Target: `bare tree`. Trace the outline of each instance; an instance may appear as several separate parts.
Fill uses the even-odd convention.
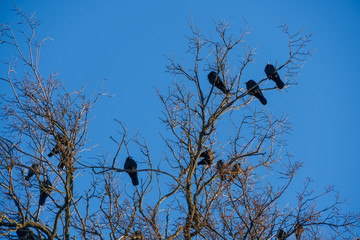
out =
[[[17,235],[21,239],[249,239],[334,239],[340,237],[347,239],[355,237],[355,231],[359,226],[360,215],[353,213],[344,213],[339,210],[344,203],[331,186],[319,194],[311,190],[311,179],[306,179],[303,190],[298,190],[296,203],[287,202],[286,197],[290,195],[289,186],[303,165],[282,152],[289,126],[286,115],[277,116],[259,107],[259,102],[251,96],[261,92],[266,96],[267,91],[279,91],[274,82],[264,75],[264,79],[255,79],[256,85],[245,88],[244,72],[247,66],[253,63],[255,51],[247,45],[246,38],[251,33],[245,20],[244,29],[234,35],[227,21],[215,22],[215,35],[207,36],[193,23],[189,21],[188,53],[192,60],[181,64],[173,57],[168,58],[167,72],[175,76],[165,93],[157,91],[163,106],[162,122],[166,128],[161,136],[166,147],[161,164],[154,166],[150,149],[142,135],[131,136],[122,122],[117,120],[120,130],[112,139],[116,146],[113,155],[97,156],[98,164],[89,164],[80,158],[80,154],[86,147],[88,116],[101,93],[86,97],[85,88],[69,93],[55,73],[45,78],[39,71],[39,53],[45,40],[37,41],[35,33],[38,23],[34,16],[28,17],[17,8],[25,29],[18,34],[8,25],[1,25],[1,42],[16,49],[17,57],[8,61],[8,75],[0,79],[12,89],[10,94],[1,96],[1,109],[4,125],[0,141],[1,167],[0,178],[0,235],[12,238]],[[291,87],[296,81],[300,68],[311,54],[307,45],[312,37],[302,29],[292,34],[285,23],[280,26],[288,40],[289,55],[284,63],[273,63],[285,84],[284,89]],[[84,193],[75,191],[74,187],[80,168],[93,176],[93,181]],[[122,152],[131,157],[133,149],[141,153],[143,158],[134,160],[142,164],[124,166],[125,159],[119,159]],[[119,186],[119,174],[125,172],[130,174],[129,185]],[[335,192],[335,198],[332,203],[320,204],[321,199],[327,199]],[[24,71],[16,71],[19,62],[26,65]],[[130,184],[137,172],[140,182],[134,181]],[[25,40],[26,45],[19,43]]]
[[[71,217],[73,211],[77,209],[77,202],[81,196],[75,196],[74,187],[74,181],[77,169],[78,155],[84,147],[87,133],[88,115],[99,94],[87,98],[84,93],[85,87],[75,92],[68,92],[56,74],[51,74],[47,77],[43,76],[39,69],[39,60],[41,48],[47,39],[37,40],[35,31],[39,24],[34,15],[28,17],[19,9],[15,9],[21,20],[22,30],[15,30],[9,25],[2,24],[0,32],[1,36],[1,43],[12,47],[16,52],[16,56],[8,61],[8,71],[7,76],[0,79],[9,86],[10,93],[1,96],[1,114],[4,125],[0,139],[1,147],[0,153],[2,160],[0,165],[1,171],[1,191],[1,236],[11,236],[17,230],[27,228],[30,236],[36,236],[40,239],[52,239],[59,238],[70,239]],[[27,170],[32,173],[24,178]],[[18,66],[25,66],[23,70]]]

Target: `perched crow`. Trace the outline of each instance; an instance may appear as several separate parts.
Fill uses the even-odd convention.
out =
[[[246,82],[246,85],[248,93],[249,94],[253,96],[254,96],[259,99],[262,104],[265,105],[267,104],[267,101],[263,95],[262,92],[257,84],[254,80],[248,80],[250,81]]]
[[[140,183],[138,182],[137,169],[137,163],[129,155],[126,160],[124,166],[124,170],[128,170],[126,172],[128,173],[132,181],[132,183],[135,187],[136,186]]]
[[[39,167],[38,164],[34,163],[34,165],[33,163],[29,169],[27,176],[25,178],[26,181],[29,181],[30,178],[39,171]]]
[[[221,181],[225,181],[226,179],[226,171],[225,167],[226,169],[224,162],[221,160],[219,160],[216,165],[216,168],[219,173],[220,179]]]
[[[277,237],[278,240],[286,240],[286,233],[283,229],[279,229],[279,230],[276,237]]]
[[[304,231],[303,225],[299,223],[296,223],[294,230],[295,231],[296,239],[296,240],[300,240],[301,236]]]
[[[227,90],[225,85],[223,81],[221,80],[220,76],[217,75],[216,72],[213,71],[208,74],[208,79],[211,85],[215,85],[215,87],[216,87],[224,93],[227,94],[229,93],[229,90]]]
[[[55,139],[56,145],[54,147],[48,155],[48,157],[52,157],[52,156],[57,154],[61,152],[60,151],[64,149],[67,144],[67,141],[64,135],[59,133],[54,137]]]
[[[135,231],[131,239],[132,240],[145,240],[145,238],[143,234],[142,234],[140,230],[136,230],[138,231]]]
[[[272,65],[268,63],[267,64],[265,68],[265,72],[268,78],[274,81],[279,89],[282,89],[284,87],[284,83],[283,82],[280,78],[279,74],[277,72],[276,68]]]
[[[241,173],[242,173],[242,171],[240,163],[235,163],[232,168],[230,174],[229,180],[232,181],[235,177]]]
[[[51,194],[52,190],[52,185],[48,177],[45,178],[47,179],[40,183],[40,194],[39,205],[43,206],[45,203],[47,197]]]
[[[22,227],[24,228],[20,228],[16,230],[17,235],[19,239],[20,240],[35,240],[35,238],[33,234],[29,228],[27,227]]]
[[[204,158],[199,162],[198,163],[197,165],[212,165],[212,164],[214,160],[213,151],[210,149],[209,149],[205,150],[205,151],[201,153],[200,157]]]

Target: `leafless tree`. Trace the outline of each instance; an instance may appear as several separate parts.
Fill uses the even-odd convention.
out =
[[[248,94],[256,88],[246,89],[244,75],[245,68],[254,61],[255,49],[250,48],[246,41],[247,37],[251,32],[245,20],[243,29],[235,34],[227,22],[214,22],[215,30],[214,35],[206,36],[193,22],[189,22],[190,29],[186,59],[181,64],[173,57],[168,58],[167,72],[175,77],[165,92],[156,91],[163,105],[162,122],[165,128],[161,136],[166,147],[163,162],[153,161],[150,149],[142,136],[129,134],[124,123],[118,121],[120,131],[112,139],[116,147],[111,155],[97,156],[98,163],[90,164],[80,158],[80,153],[87,148],[86,141],[89,114],[102,91],[88,97],[84,88],[69,93],[55,73],[45,78],[39,71],[40,50],[46,39],[38,41],[35,34],[38,22],[34,15],[27,17],[21,10],[17,9],[23,28],[20,32],[7,25],[0,25],[1,43],[16,49],[16,57],[9,60],[7,76],[0,78],[11,89],[10,94],[1,95],[2,130],[0,150],[0,236],[27,239],[273,239],[316,239],[355,238],[355,231],[359,226],[359,214],[340,212],[344,202],[331,186],[323,192],[317,193],[311,189],[311,179],[305,180],[303,189],[297,189],[297,203],[288,202],[286,197],[293,194],[289,189],[302,164],[283,152],[283,147],[290,127],[286,115],[277,116],[260,107],[258,101]],[[296,81],[300,68],[312,53],[308,48],[311,37],[302,29],[292,34],[285,23],[280,26],[289,42],[288,46],[289,54],[285,62],[274,63],[285,84],[284,89],[291,87]],[[120,158],[120,153],[131,154],[132,145],[143,155],[136,171],[122,168],[125,160]],[[81,169],[94,179],[84,193],[74,189],[75,182],[83,176],[78,174]],[[133,173],[138,172],[139,186],[132,186],[130,178],[126,186],[119,185],[119,175],[124,172]],[[265,96],[268,91],[279,91],[273,82],[265,77],[255,80]],[[221,91],[207,81],[206,77],[212,70],[224,84]],[[45,198],[43,207],[38,201],[41,197]],[[206,165],[197,165],[203,158]],[[336,195],[332,202],[327,201],[332,195]],[[222,159],[222,164],[215,164]]]
[[[40,239],[70,238],[71,220],[73,213],[77,208],[77,201],[82,197],[74,195],[74,182],[77,169],[78,155],[84,148],[87,133],[88,115],[98,97],[99,93],[89,97],[84,96],[85,87],[74,92],[68,92],[56,74],[51,74],[46,77],[41,74],[39,67],[40,50],[47,39],[38,40],[35,31],[39,24],[34,15],[27,17],[20,9],[16,9],[20,19],[23,29],[18,30],[9,25],[2,24],[0,32],[1,36],[1,43],[12,47],[16,52],[16,56],[7,61],[8,69],[7,76],[0,78],[9,88],[10,93],[1,95],[1,115],[4,123],[0,139],[1,169],[0,177],[1,205],[1,236],[11,236],[17,229],[29,228],[30,234],[36,236]],[[24,178],[27,170],[34,173],[33,177],[27,176],[28,182]],[[46,200],[45,206],[41,206],[40,199]],[[51,186],[42,184],[50,180]]]

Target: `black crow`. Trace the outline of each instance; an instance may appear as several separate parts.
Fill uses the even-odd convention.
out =
[[[126,172],[128,173],[132,181],[132,183],[135,187],[136,186],[140,183],[138,182],[137,169],[137,163],[129,155],[126,160],[124,166],[124,170],[128,170]]]
[[[40,194],[39,205],[43,206],[45,203],[47,197],[51,194],[52,190],[52,184],[48,178],[48,177],[45,178],[47,179],[40,183]]]
[[[132,240],[145,240],[145,238],[143,234],[142,234],[140,230],[136,230],[138,231],[135,231],[131,239]]]
[[[60,151],[64,149],[67,144],[67,142],[66,138],[63,134],[57,133],[59,134],[56,134],[54,138],[55,138],[56,145],[54,147],[48,155],[48,157],[52,157],[52,156],[57,154],[61,152]]]
[[[30,178],[39,171],[39,167],[38,164],[34,163],[34,165],[33,163],[29,169],[27,176],[25,178],[26,181],[29,181]]]
[[[197,165],[212,165],[212,164],[214,160],[213,151],[210,149],[209,149],[205,150],[205,151],[201,153],[200,157],[204,158],[199,162],[198,163]]]
[[[216,165],[216,168],[219,174],[220,178],[221,181],[225,181],[226,179],[226,171],[225,167],[226,169],[224,162],[221,160],[219,160]]]
[[[235,163],[232,168],[230,174],[229,180],[232,181],[235,177],[241,173],[242,173],[242,171],[240,163]]]
[[[286,240],[286,233],[283,229],[279,229],[279,230],[276,237],[277,237],[278,240]]]
[[[223,81],[221,80],[220,76],[217,75],[216,72],[213,71],[208,74],[208,79],[211,85],[215,85],[215,87],[216,87],[224,93],[227,94],[229,93],[229,90],[227,90],[225,85]]]
[[[279,74],[277,72],[276,68],[272,65],[268,63],[267,64],[265,68],[265,72],[268,78],[274,81],[279,89],[282,89],[284,87],[284,83],[283,82],[280,78]]]
[[[259,99],[262,104],[265,105],[267,104],[267,101],[263,95],[262,92],[257,84],[254,80],[248,80],[250,81],[246,82],[246,86],[248,93],[249,94],[253,96],[254,96]]]
[[[301,236],[304,231],[303,225],[299,223],[296,223],[294,230],[295,231],[296,239],[296,240],[300,240],[301,238]]]
[[[16,230],[16,233],[19,239],[20,240],[35,240],[35,238],[33,234],[29,228],[27,227],[22,227],[24,228],[20,228]]]

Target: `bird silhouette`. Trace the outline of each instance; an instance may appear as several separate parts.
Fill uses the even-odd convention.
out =
[[[221,160],[219,160],[216,165],[216,168],[219,174],[220,178],[221,181],[225,181],[226,179],[226,167],[223,161]]]
[[[278,240],[286,240],[286,233],[283,229],[279,229],[279,230],[276,237],[277,237]]]
[[[229,91],[226,87],[224,83],[221,79],[220,76],[217,75],[216,72],[213,71],[208,74],[208,79],[211,85],[214,85],[225,94],[228,94],[229,92]]]
[[[262,104],[265,105],[267,104],[267,101],[263,95],[262,92],[259,87],[257,83],[253,80],[248,80],[250,81],[246,82],[246,87],[249,95],[254,96],[259,99]]]
[[[39,171],[39,167],[38,164],[34,163],[34,165],[33,163],[29,169],[27,176],[25,178],[26,181],[29,181],[30,178]]]
[[[40,183],[40,194],[39,205],[42,206],[44,205],[47,197],[50,196],[50,195],[52,191],[52,184],[49,179],[48,177],[45,178],[47,179]]]
[[[140,183],[138,182],[137,167],[137,163],[129,155],[126,160],[124,165],[124,169],[129,175],[132,181],[132,183],[135,187],[136,186]]]
[[[18,235],[19,240],[35,240],[35,238],[31,230],[27,227],[23,227],[16,230],[17,237]]]
[[[67,143],[67,141],[64,135],[59,133],[57,134],[56,134],[54,138],[55,138],[56,145],[54,147],[48,155],[48,157],[52,157],[52,156],[57,154],[66,147]]]
[[[231,181],[237,176],[241,173],[242,173],[242,171],[240,163],[235,163],[232,168],[230,174],[229,181]]]
[[[296,223],[295,227],[294,228],[295,233],[296,237],[296,240],[300,240],[301,238],[301,236],[304,231],[303,225],[299,223]]]
[[[279,74],[277,72],[276,68],[272,65],[268,63],[267,64],[265,68],[265,72],[268,78],[274,81],[279,89],[282,89],[284,87],[284,83],[280,78]]]
[[[197,165],[212,165],[212,164],[214,160],[213,151],[210,149],[208,149],[206,150],[200,154],[200,157],[204,158],[200,161],[199,161]]]

